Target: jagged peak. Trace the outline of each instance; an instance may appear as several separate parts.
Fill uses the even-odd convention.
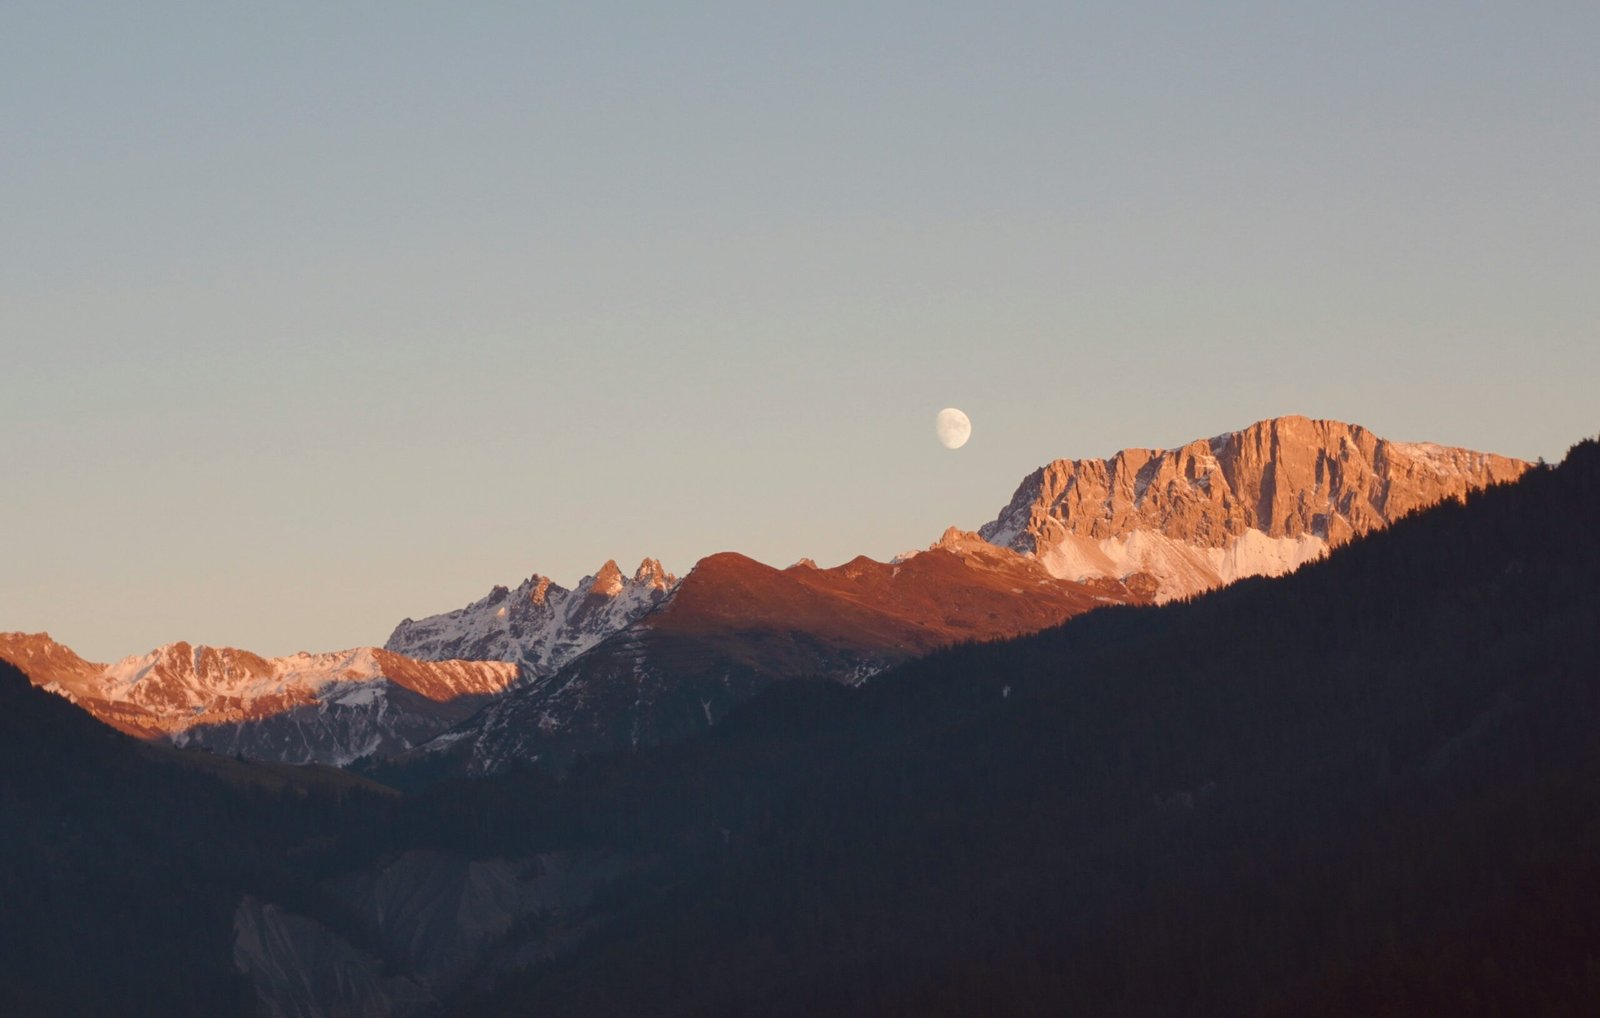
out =
[[[623,574],[615,561],[608,559],[593,577],[589,588],[590,593],[603,596],[613,596],[620,592],[624,586]]]
[[[1311,418],[1295,413],[1260,419],[1238,429],[1220,433],[1209,438],[1194,439],[1177,445],[1160,447],[1132,446],[1122,448],[1105,457],[1062,457],[1047,463],[1040,471],[1065,466],[1081,466],[1097,463],[1141,463],[1169,454],[1193,449],[1197,452],[1204,448],[1215,456],[1231,444],[1280,436],[1296,432],[1347,433],[1355,437],[1369,434],[1368,430],[1360,425],[1330,418]]]
[[[237,657],[264,660],[270,660],[250,651],[229,646],[220,646],[179,640],[158,646],[147,654],[132,656],[141,659],[169,660],[184,659],[192,664],[208,657],[230,658]]]
[[[966,531],[951,525],[929,549],[959,550],[964,548],[982,546],[987,547],[988,543],[976,532]]]
[[[927,550],[931,552],[939,551],[956,556],[971,563],[976,559],[990,560],[1012,553],[993,544],[978,532],[964,530],[951,525]],[[914,556],[909,555],[897,558],[896,562],[904,561]]]
[[[20,631],[11,631],[7,632],[0,632],[0,640],[15,643],[40,644],[49,644],[60,645],[58,641],[54,640],[47,631],[42,631],[35,633],[31,633]]]
[[[539,605],[544,604],[548,597],[548,593],[552,585],[552,581],[547,577],[540,574],[533,574],[525,585],[528,590],[528,599],[532,604]]]
[[[1311,448],[1336,449],[1368,458],[1392,456],[1397,453],[1407,458],[1447,464],[1457,462],[1490,463],[1526,468],[1524,461],[1463,448],[1428,442],[1400,442],[1382,438],[1363,426],[1331,418],[1313,418],[1295,413],[1261,419],[1233,431],[1168,447],[1126,447],[1104,457],[1058,458],[1027,474],[1013,499],[1041,488],[1059,488],[1071,478],[1083,476],[1127,477],[1131,482],[1145,470],[1155,471],[1159,463],[1171,460],[1196,466],[1200,474],[1216,471],[1222,464],[1247,456],[1270,463],[1278,449],[1290,450]],[[1137,492],[1142,495],[1145,488],[1141,483]],[[992,524],[979,531],[987,532]]]
[[[633,577],[633,584],[644,584],[657,589],[664,589],[672,584],[676,578],[670,573],[666,571],[659,559],[647,557],[642,560]]]
[[[0,632],[0,658],[11,660],[38,657],[64,663],[78,664],[88,667],[104,667],[82,659],[73,649],[55,639],[47,632],[30,633],[16,631],[12,632]]]

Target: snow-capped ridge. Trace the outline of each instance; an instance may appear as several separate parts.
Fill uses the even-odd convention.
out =
[[[680,582],[654,558],[645,558],[629,579],[612,559],[569,589],[536,572],[504,598],[487,598],[458,609],[418,620],[406,618],[395,628],[384,648],[424,660],[474,659],[518,662],[532,679],[552,674],[569,661],[664,602]]]
[[[278,762],[345,764],[366,753],[400,751],[432,737],[519,682],[521,670],[513,663],[486,661],[419,661],[373,647],[268,658],[244,650],[177,641],[105,666],[86,663],[64,647],[19,634],[0,634],[0,655],[20,667],[36,685],[70,699],[101,720],[130,734]]]

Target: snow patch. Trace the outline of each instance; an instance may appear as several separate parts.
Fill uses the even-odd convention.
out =
[[[1279,576],[1327,554],[1327,541],[1311,535],[1274,538],[1257,529],[1250,529],[1220,549],[1189,544],[1149,530],[1136,530],[1128,534],[1099,540],[1068,533],[1053,545],[1034,553],[1047,572],[1059,579],[1078,581],[1106,577],[1121,581],[1140,573],[1151,575],[1158,582],[1157,600],[1167,600],[1185,596],[1251,576]]]

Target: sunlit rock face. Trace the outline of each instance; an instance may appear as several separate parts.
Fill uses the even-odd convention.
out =
[[[1383,526],[1415,510],[1490,484],[1516,480],[1531,464],[1502,456],[1431,444],[1390,442],[1357,425],[1292,416],[1261,421],[1245,429],[1165,450],[1127,449],[1107,459],[1057,460],[1027,476],[996,519],[979,530],[986,540],[1035,557],[1051,574],[1064,579],[1109,578],[1152,590],[1158,600],[1186,596],[1248,576],[1282,574],[1361,534]]]
[[[497,586],[482,599],[465,607],[418,620],[406,619],[396,627],[384,648],[423,660],[473,659],[517,662],[531,678],[549,675],[606,638],[623,629],[668,599],[679,581],[655,559],[646,558],[629,579],[612,560],[569,590],[536,573],[515,589]]]

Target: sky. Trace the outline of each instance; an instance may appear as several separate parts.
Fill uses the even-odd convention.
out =
[[[46,630],[92,660],[112,660],[181,639],[279,654],[382,643],[398,620],[448,610],[540,571],[569,586],[611,557],[629,571],[648,554],[680,574],[706,553],[735,549],[772,564],[890,556],[991,519],[1028,472],[1053,459],[1177,445],[1288,412],[1353,421],[1384,435],[1554,460],[1600,425],[1600,60],[1600,5],[1523,3],[445,4],[82,4],[9,0],[0,19],[0,630]],[[936,443],[932,420],[947,405],[969,413],[974,434],[958,452]]]

